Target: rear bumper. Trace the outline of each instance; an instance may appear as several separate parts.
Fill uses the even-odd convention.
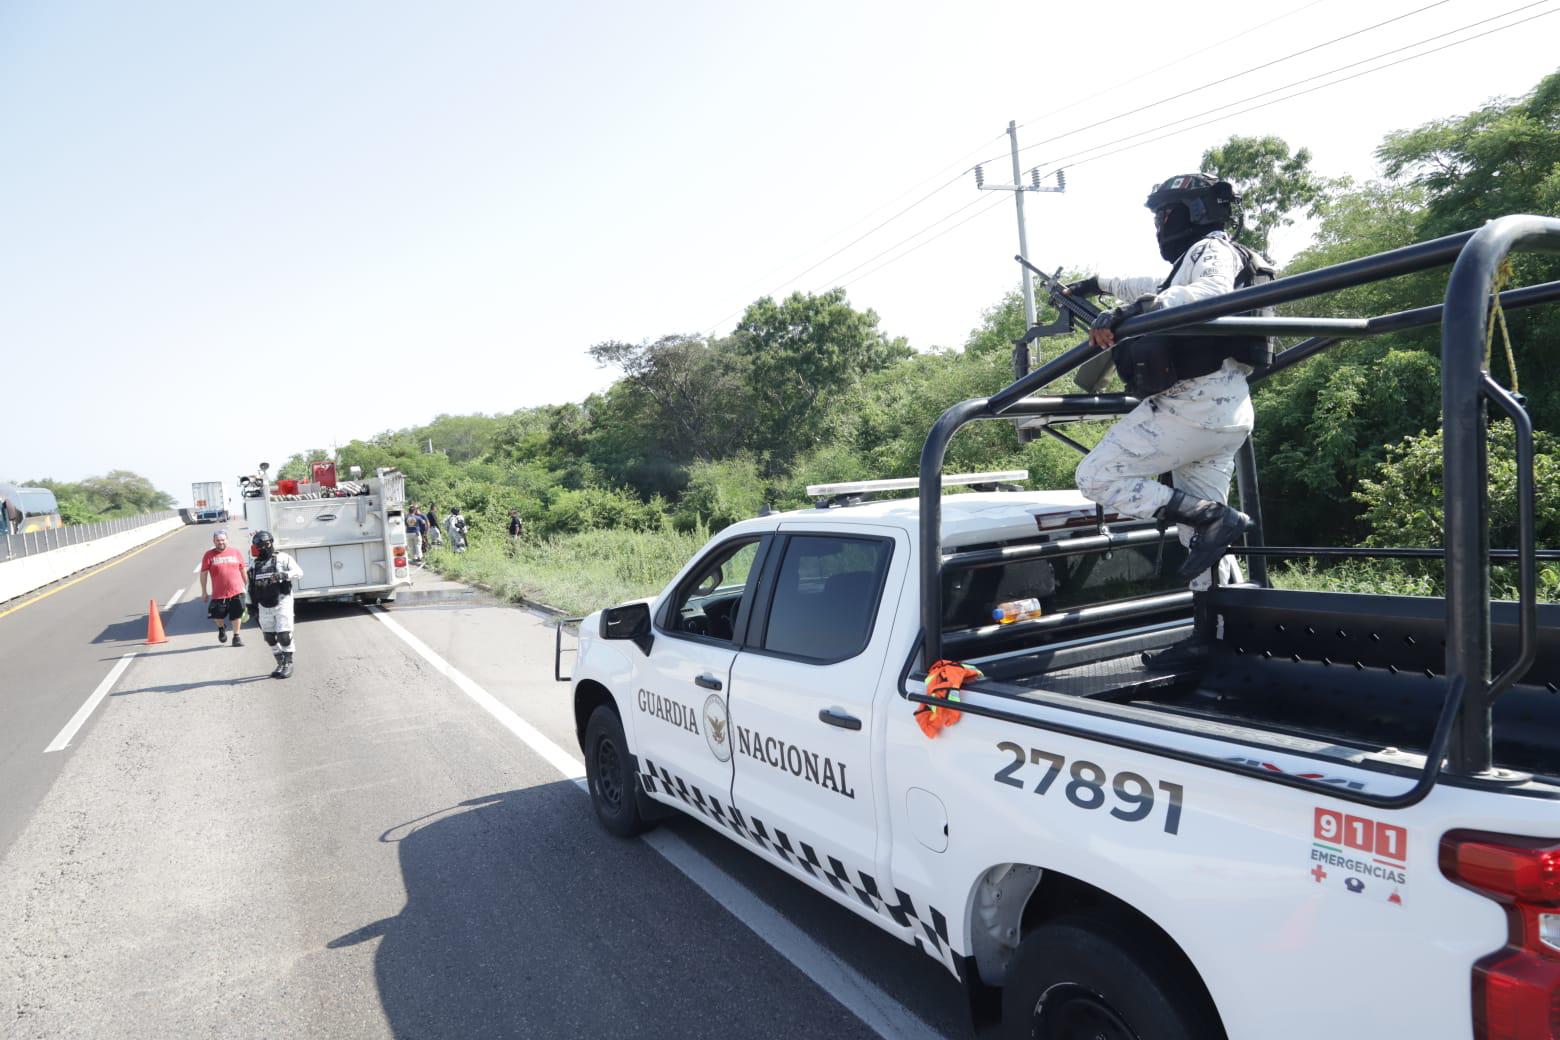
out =
[[[402,589],[409,589],[412,583],[407,580],[393,583],[379,583],[337,586],[309,589],[296,589],[293,594],[295,598],[300,600],[315,599],[346,598],[368,595],[391,595]]]

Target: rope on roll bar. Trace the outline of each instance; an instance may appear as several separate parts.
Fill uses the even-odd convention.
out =
[[[1509,257],[1501,263],[1491,290],[1492,312],[1487,331],[1485,349],[1485,370],[1491,370],[1493,337],[1497,322],[1501,331],[1511,384],[1512,393],[1519,393],[1518,373],[1508,327],[1500,299],[1502,289],[1512,276],[1513,272]]]

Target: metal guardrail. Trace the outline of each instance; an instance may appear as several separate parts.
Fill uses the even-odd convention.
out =
[[[33,532],[9,533],[0,538],[0,562],[39,554],[117,534],[180,516],[176,510],[164,510],[130,517],[123,517],[91,524],[66,525],[62,527]]]

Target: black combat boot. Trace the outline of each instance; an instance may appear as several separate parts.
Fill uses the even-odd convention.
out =
[[[1191,498],[1179,489],[1174,489],[1171,501],[1157,514],[1161,520],[1170,520],[1190,525],[1193,530],[1186,560],[1178,571],[1178,578],[1189,580],[1218,563],[1227,549],[1239,539],[1252,525],[1251,518],[1227,505],[1209,500]]]
[[[276,662],[276,667],[270,675],[273,678],[285,678],[284,674],[286,655],[281,651],[274,651]]]
[[[292,676],[294,669],[293,659],[295,655],[290,651],[284,651],[282,655],[282,660],[279,677],[284,679]]]

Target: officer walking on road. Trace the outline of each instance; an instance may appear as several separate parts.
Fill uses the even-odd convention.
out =
[[[1161,255],[1175,266],[1166,279],[1092,277],[1067,288],[1070,293],[1107,294],[1128,302],[1098,315],[1089,340],[1102,350],[1114,348],[1116,367],[1140,404],[1113,427],[1076,469],[1078,488],[1090,499],[1120,514],[1176,522],[1190,553],[1179,574],[1196,590],[1210,587],[1210,567],[1220,564],[1222,581],[1240,581],[1239,570],[1224,553],[1251,525],[1249,517],[1226,504],[1235,455],[1252,432],[1254,415],[1246,376],[1271,357],[1267,339],[1261,337],[1137,336],[1117,342],[1114,329],[1131,316],[1218,296],[1273,273],[1266,259],[1234,243],[1225,231],[1238,198],[1231,185],[1203,173],[1172,177],[1154,188],[1145,203],[1153,213]],[[1169,471],[1175,487],[1163,486],[1158,476]]]
[[[266,643],[271,646],[277,662],[272,678],[289,678],[293,673],[294,643],[294,584],[303,578],[303,571],[289,554],[275,550],[273,536],[266,530],[253,534],[251,551],[255,561],[250,570],[250,595],[259,610],[259,621]]]

